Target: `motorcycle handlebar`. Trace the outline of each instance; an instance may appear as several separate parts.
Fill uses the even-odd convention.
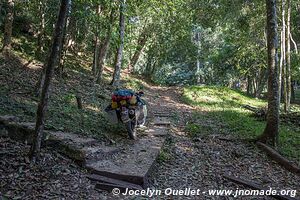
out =
[[[136,93],[136,95],[141,96],[145,95],[144,94],[144,92],[142,91],[140,91]]]

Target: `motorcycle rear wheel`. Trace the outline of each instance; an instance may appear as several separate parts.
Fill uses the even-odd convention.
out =
[[[126,122],[126,123],[125,125],[130,139],[131,139],[135,140],[136,138],[136,123],[133,119],[132,121]]]

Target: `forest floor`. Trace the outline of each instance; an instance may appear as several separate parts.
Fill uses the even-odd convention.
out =
[[[240,139],[235,131],[231,129],[222,118],[217,117],[216,113],[212,113],[212,117],[207,117],[211,111],[207,106],[194,105],[186,99],[189,94],[187,90],[179,87],[163,87],[150,85],[131,79],[126,79],[125,85],[135,89],[144,89],[146,99],[149,105],[149,109],[152,113],[163,111],[169,113],[173,123],[170,128],[170,134],[156,164],[152,182],[152,188],[161,189],[169,188],[176,189],[182,189],[186,188],[199,189],[206,192],[210,189],[241,189],[245,187],[232,183],[224,178],[223,174],[230,174],[244,179],[253,181],[263,186],[275,189],[300,189],[300,177],[288,172],[270,159],[252,143]],[[70,160],[48,149],[43,150],[43,161],[35,166],[31,166],[26,159],[26,154],[29,149],[28,145],[16,142],[6,138],[0,138],[1,159],[0,172],[0,194],[14,199],[117,199],[113,195],[106,192],[94,190],[92,185],[86,178],[87,173]],[[92,79],[89,73],[70,70],[64,79],[55,78],[49,110],[48,120],[46,128],[50,129],[75,132],[97,138],[106,142],[126,140],[125,130],[120,127],[113,127],[105,121],[103,110],[109,100],[109,95],[112,89],[104,84],[95,86],[90,83]],[[1,59],[1,72],[0,81],[1,85],[0,114],[18,115],[22,121],[34,121],[35,111],[38,99],[32,95],[32,90],[38,76],[40,69],[39,65],[16,59],[10,60]],[[182,197],[182,199],[229,199],[229,197],[218,197],[210,196],[206,193],[196,197]],[[75,96],[78,92],[83,97],[84,111],[77,111]],[[258,197],[247,197],[243,196],[236,199],[258,199]],[[153,199],[170,199],[170,197],[157,197]],[[136,199],[127,195],[126,199]],[[267,197],[261,197],[261,199],[272,199]],[[123,195],[118,199],[125,199]]]
[[[156,177],[154,184],[155,188],[188,188],[201,189],[201,191],[207,191],[210,189],[230,189],[234,190],[238,188],[242,189],[243,187],[224,179],[223,174],[230,174],[240,178],[258,183],[265,187],[270,187],[280,189],[296,189],[300,188],[300,177],[288,172],[270,159],[252,143],[239,139],[232,132],[226,125],[226,121],[219,121],[217,117],[213,118],[206,117],[209,112],[205,106],[197,107],[188,105],[182,101],[185,91],[181,88],[170,88],[152,87],[151,92],[163,97],[154,103],[154,109],[163,109],[167,110],[175,116],[173,121],[174,126],[171,132],[171,136],[163,152],[162,161],[158,166]],[[191,137],[189,129],[187,125],[195,121],[195,112],[198,117],[198,121],[204,128],[200,129],[201,134]],[[228,197],[213,197],[204,195],[196,199],[228,199]],[[237,199],[258,199],[258,197],[246,197],[244,196]],[[205,129],[205,125],[210,127],[210,129]],[[266,196],[260,199],[268,199]]]

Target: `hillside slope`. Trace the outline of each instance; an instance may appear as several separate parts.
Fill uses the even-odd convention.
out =
[[[46,129],[57,130],[76,133],[93,136],[99,139],[104,140],[111,138],[116,139],[123,137],[123,126],[112,126],[108,122],[104,112],[105,107],[110,103],[110,96],[114,88],[110,86],[107,77],[112,74],[110,69],[106,67],[103,83],[99,84],[94,83],[92,74],[88,68],[88,65],[83,65],[75,62],[73,68],[66,68],[63,78],[55,74],[52,84],[46,124]],[[0,115],[13,115],[19,117],[20,121],[33,122],[35,121],[36,110],[39,98],[35,96],[34,90],[42,69],[42,64],[34,60],[28,61],[18,56],[14,55],[9,58],[0,57],[0,83],[1,87],[0,92]],[[141,82],[133,77],[124,79],[123,84],[126,88],[138,89],[142,87]],[[82,110],[78,109],[76,99],[77,95],[81,98],[83,106]]]
[[[211,86],[192,86],[184,89],[184,94],[183,98],[186,103],[198,107],[202,112],[194,112],[194,115],[191,119],[187,129],[193,137],[196,137],[214,132],[232,136],[239,139],[253,139],[259,136],[264,130],[266,122],[261,118],[256,118],[251,111],[250,111],[242,107],[245,105],[249,105],[253,107],[262,108],[267,107],[267,101],[257,99],[248,96],[242,92],[223,87]],[[280,130],[279,145],[279,149],[284,155],[289,157],[298,162],[300,161],[300,148],[299,150],[300,142],[300,128],[298,124],[286,123],[281,123]],[[300,106],[296,105],[293,105],[293,111],[299,115]]]

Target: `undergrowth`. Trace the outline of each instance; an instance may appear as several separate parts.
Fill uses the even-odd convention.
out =
[[[77,133],[83,135],[87,135],[95,137],[99,139],[104,139],[109,138],[115,140],[122,138],[127,137],[126,131],[123,126],[117,126],[110,123],[104,110],[110,102],[110,96],[114,88],[108,84],[110,80],[111,76],[106,76],[109,72],[104,73],[104,80],[99,84],[94,84],[90,66],[91,62],[83,62],[80,56],[67,55],[65,66],[65,75],[61,76],[56,73],[52,82],[50,99],[45,124],[46,129]],[[17,42],[23,38],[14,39],[15,45],[21,45],[19,51],[13,51],[14,56],[8,59],[0,55],[0,70],[1,74],[0,79],[0,115],[10,115],[17,116],[21,121],[28,122],[35,122],[36,116],[36,111],[39,100],[34,94],[35,85],[41,72],[41,68],[30,67],[39,63],[36,59],[28,66],[25,66],[29,59],[34,59],[33,49],[26,48],[28,41],[23,44]],[[143,89],[143,83],[133,78],[124,80],[124,87],[134,89]],[[78,109],[76,96],[80,96],[82,101],[83,106],[82,110]]]
[[[236,137],[244,139],[253,139],[262,134],[266,124],[264,120],[255,118],[252,112],[243,108],[242,105],[249,105],[255,107],[264,107],[268,105],[265,101],[250,97],[240,91],[233,90],[225,87],[209,86],[194,86],[190,87],[186,87],[184,90],[183,100],[187,103],[201,108],[202,112],[195,112],[191,122],[187,124],[186,129],[192,137],[197,137],[202,135],[217,134],[230,134]],[[299,154],[300,156],[300,128],[290,124],[281,124],[279,138],[279,149],[282,154],[295,160],[300,161]],[[297,110],[300,107],[294,106],[293,110]]]

